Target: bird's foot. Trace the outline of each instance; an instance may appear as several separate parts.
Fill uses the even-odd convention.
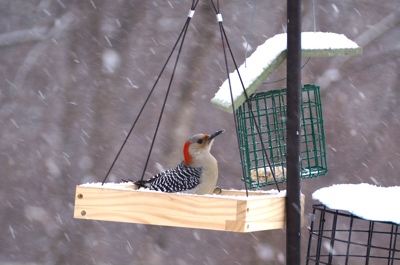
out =
[[[217,186],[217,188],[216,186],[213,192],[213,194],[221,194],[222,193],[222,189],[221,188]]]

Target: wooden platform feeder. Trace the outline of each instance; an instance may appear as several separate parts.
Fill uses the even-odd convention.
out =
[[[285,204],[286,192],[268,191],[248,191],[250,196],[246,197],[245,191],[233,190],[221,190],[219,194],[205,195],[195,195],[179,193],[167,193],[137,190],[134,185],[105,183],[103,187],[101,183],[76,186],[74,217],[81,219],[109,221],[156,225],[173,226],[236,232],[251,232],[263,230],[280,229],[285,228]],[[304,194],[301,198],[302,206],[301,215],[304,211]]]
[[[268,191],[250,191],[247,197],[245,191],[233,190],[221,190],[219,194],[203,195],[177,194],[137,190],[135,185],[106,183],[102,187],[100,183],[80,185],[76,187],[74,217],[81,219],[109,221],[205,229],[235,232],[250,232],[286,228],[286,192]],[[239,69],[243,80],[243,84],[248,95],[254,94],[264,81],[286,58],[286,34],[280,34],[268,40],[255,51]],[[302,55],[309,57],[352,55],[361,55],[363,49],[343,35],[331,33],[302,33]],[[228,80],[224,82],[211,102],[217,107],[228,112],[236,111],[246,100],[241,83],[236,72],[230,74],[230,79],[233,84],[233,98],[235,109],[233,110],[229,91]],[[304,210],[304,195],[301,195],[301,220],[303,220]],[[325,40],[321,43],[315,44],[315,40]]]

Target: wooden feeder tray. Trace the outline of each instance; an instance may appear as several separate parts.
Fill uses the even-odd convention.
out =
[[[166,193],[142,190],[137,190],[135,185],[123,183],[119,184],[107,183],[101,187],[101,183],[80,185],[76,187],[74,218],[96,220],[145,224],[182,227],[237,232],[250,232],[285,228],[285,204],[286,192],[268,191],[250,191],[247,198],[244,190],[221,190],[219,194],[205,195],[197,195],[178,193]],[[304,195],[301,195],[301,213],[303,221],[304,207]]]

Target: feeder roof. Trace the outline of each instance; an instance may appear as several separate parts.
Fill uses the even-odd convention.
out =
[[[232,93],[235,109],[245,102],[246,98],[242,88],[244,86],[249,97],[260,87],[262,83],[286,58],[287,40],[287,34],[283,33],[274,36],[258,47],[252,55],[245,60],[247,61],[239,67],[240,79],[236,70],[229,75],[232,89]],[[342,34],[323,32],[303,32],[301,37],[302,39],[302,56],[307,57],[326,57],[356,55],[361,55],[363,51],[356,43]],[[223,110],[230,112],[232,111],[232,105],[228,78],[222,85],[211,101],[213,105]]]

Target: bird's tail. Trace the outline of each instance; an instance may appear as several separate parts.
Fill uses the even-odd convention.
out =
[[[139,187],[138,188],[138,189],[143,187],[144,188],[148,188],[149,186],[149,181],[145,180],[139,180],[137,181],[132,182]]]

